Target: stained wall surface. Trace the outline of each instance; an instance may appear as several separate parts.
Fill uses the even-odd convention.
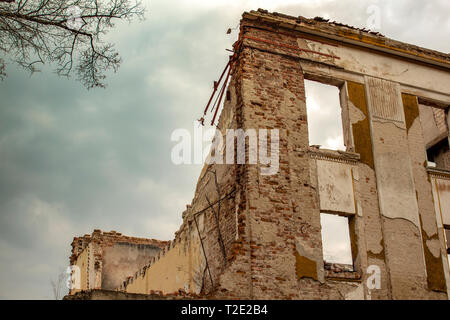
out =
[[[259,10],[244,13],[232,60],[232,73],[218,127],[219,134],[225,139],[227,129],[258,130],[278,130],[277,149],[278,167],[274,174],[262,174],[267,165],[258,160],[257,164],[248,164],[250,140],[246,141],[246,164],[206,163],[198,180],[194,197],[183,213],[183,222],[174,239],[131,276],[121,282],[117,290],[139,294],[186,292],[214,298],[253,299],[448,299],[449,275],[444,226],[450,224],[450,185],[446,168],[429,169],[426,151],[430,142],[437,137],[448,135],[446,109],[450,104],[450,55],[398,42],[372,33],[319,19],[307,19]],[[318,81],[337,86],[340,92],[343,133],[346,150],[327,150],[309,146],[304,79]],[[338,264],[324,264],[321,234],[320,212],[348,216],[353,266],[348,269]],[[85,264],[86,256],[78,253],[77,263]],[[434,102],[442,111],[430,110]],[[211,156],[223,149],[219,146]]]
[[[72,280],[74,288],[70,290],[70,295],[82,290],[98,289],[111,290],[116,289],[123,281],[132,276],[152,258],[160,252],[162,248],[166,246],[168,242],[151,239],[137,238],[124,236],[114,231],[110,232],[103,232],[95,229],[92,235],[87,234],[82,237],[73,238],[72,247],[72,255],[70,259],[71,265],[76,267],[76,270],[72,270]]]
[[[108,290],[116,289],[128,276],[132,275],[146,264],[147,264],[150,259],[158,254],[161,249],[158,247],[153,245],[139,244],[132,244],[124,242],[116,242],[112,246],[103,248],[102,271],[102,288]]]
[[[247,166],[246,208],[241,214],[243,232],[239,234],[240,252],[222,277],[221,292],[227,297],[289,298],[429,299],[447,299],[446,271],[443,265],[442,242],[439,237],[426,161],[426,137],[419,115],[418,97],[436,99],[448,105],[450,101],[449,72],[437,67],[416,62],[412,47],[402,47],[411,51],[411,60],[395,54],[389,55],[333,40],[338,36],[349,38],[358,31],[324,22],[259,11],[243,14],[239,60],[234,76],[241,88],[242,102],[241,109],[244,128],[278,128],[280,132],[280,169],[276,176],[264,177],[258,174],[257,167]],[[322,149],[314,150],[309,147],[305,98],[302,82],[305,77],[340,87],[344,134],[347,150],[333,153]],[[349,215],[354,271],[324,266],[320,234],[320,211]],[[367,285],[374,267],[379,271],[381,285],[373,287]],[[372,39],[368,34],[369,40],[385,49],[391,44],[383,38]],[[444,63],[448,65],[449,57],[443,56]]]

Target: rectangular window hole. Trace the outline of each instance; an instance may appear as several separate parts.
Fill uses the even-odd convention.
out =
[[[309,141],[309,146],[319,146],[322,148],[334,150],[346,150],[344,143],[341,111],[340,92],[339,88],[333,85],[326,84],[319,82],[305,79],[305,88]]]
[[[450,169],[450,151],[448,138],[447,117],[445,109],[419,103],[419,113],[423,136],[426,147],[428,166],[443,169]]]
[[[330,265],[337,264],[344,270],[341,271],[353,271],[353,264],[352,249],[349,224],[349,218],[333,214],[321,213],[321,223],[322,241],[324,261],[326,267]]]

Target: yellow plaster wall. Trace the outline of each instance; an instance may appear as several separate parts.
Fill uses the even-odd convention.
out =
[[[137,293],[148,294],[151,290],[158,291],[162,291],[164,294],[176,292],[181,289],[187,292],[193,292],[198,293],[199,289],[199,285],[195,281],[203,271],[204,267],[204,260],[200,242],[194,223],[187,232],[187,237],[182,237],[181,241],[177,242],[173,247],[147,268],[144,275],[140,275],[127,286],[126,292],[131,293]]]
[[[74,265],[78,267],[80,271],[80,288],[75,288],[70,292],[75,293],[82,290],[86,290],[88,289],[87,285],[88,273],[88,255],[89,251],[87,246],[79,255]]]

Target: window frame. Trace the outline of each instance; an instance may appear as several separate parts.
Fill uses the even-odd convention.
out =
[[[345,152],[354,152],[354,148],[352,136],[351,131],[351,126],[349,117],[348,104],[348,96],[346,82],[345,80],[327,76],[314,74],[306,71],[303,75],[305,80],[321,83],[322,84],[336,87],[338,90],[339,104],[341,111],[341,127],[342,131],[343,143],[345,147]],[[310,143],[309,129],[310,127],[309,121],[307,121],[308,129],[308,147],[313,147]],[[305,104],[306,102],[306,87],[304,84],[305,92]],[[306,103],[306,110],[308,114],[308,106]],[[329,150],[337,151],[338,150],[330,149]]]
[[[343,212],[333,212],[326,210],[321,209],[319,214],[326,214],[339,216],[347,218],[348,225],[349,237],[352,260],[352,271],[332,272],[327,272],[326,267],[327,264],[332,265],[345,265],[347,264],[336,263],[332,263],[328,262],[323,259],[323,263],[325,271],[325,277],[330,278],[335,280],[350,281],[361,281],[361,272],[360,263],[358,260],[358,242],[356,234],[356,223],[357,215]],[[323,255],[323,245],[322,226],[322,222],[320,222],[321,228],[322,253]]]

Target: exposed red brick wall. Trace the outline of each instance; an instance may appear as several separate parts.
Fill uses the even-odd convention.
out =
[[[351,161],[357,175],[352,181],[358,208],[356,215],[351,217],[352,249],[355,270],[344,272],[335,266],[324,267],[322,247],[317,169],[314,155],[326,151],[309,148],[303,69],[301,62],[308,59],[308,55],[301,55],[298,49],[298,32],[282,26],[286,19],[292,22],[295,18],[274,14],[271,18],[281,17],[279,23],[269,22],[258,14],[254,16],[244,15],[238,42],[234,45],[237,57],[228,89],[230,99],[225,102],[218,126],[222,133],[228,128],[279,130],[279,171],[274,175],[261,175],[261,165],[241,164],[223,164],[205,165],[198,181],[194,198],[183,214],[183,223],[170,244],[155,241],[163,250],[153,261],[161,257],[176,244],[184,245],[188,251],[192,232],[199,232],[202,243],[202,253],[206,258],[210,272],[204,274],[205,285],[202,294],[212,298],[265,299],[343,299],[349,296],[375,299],[410,298],[429,299],[445,299],[440,260],[425,250],[430,246],[438,247],[435,219],[429,183],[425,166],[424,140],[414,117],[405,109],[406,127],[394,126],[396,134],[406,142],[401,147],[410,158],[412,170],[411,176],[416,186],[420,225],[403,218],[383,216],[380,207],[381,197],[378,191],[375,147],[395,150],[399,140],[394,134],[384,135],[386,121],[378,123],[374,132],[366,90],[371,88],[364,79],[359,82],[347,81],[343,87],[353,108],[347,115],[354,146],[348,146],[359,155]],[[366,287],[367,269],[371,264],[380,268],[381,288],[369,292]],[[74,239],[73,254],[75,258],[88,243],[99,238],[93,235]],[[326,24],[322,21],[299,19],[304,24],[321,25],[322,31],[335,32],[349,28]],[[101,238],[105,243],[114,242],[120,235],[103,234]],[[344,152],[336,152],[334,156],[338,161],[348,161]],[[135,274],[152,267],[151,263]],[[327,68],[331,66],[334,58],[330,57]],[[249,146],[246,142],[247,157]]]

